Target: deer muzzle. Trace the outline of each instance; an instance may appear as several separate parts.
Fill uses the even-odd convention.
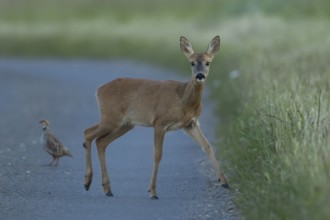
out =
[[[197,81],[204,81],[205,79],[205,75],[202,73],[198,73],[198,75],[197,73],[195,77]]]

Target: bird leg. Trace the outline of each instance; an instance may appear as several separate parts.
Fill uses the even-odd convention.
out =
[[[55,161],[56,161],[54,165],[55,166],[57,166],[59,161],[59,158],[56,158]]]
[[[47,165],[49,166],[53,166],[53,165],[57,166],[58,162],[58,159],[60,159],[53,156],[53,160]],[[54,163],[55,163],[55,164],[54,165]]]

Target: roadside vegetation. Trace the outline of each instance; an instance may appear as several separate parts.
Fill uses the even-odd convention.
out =
[[[241,33],[239,41],[232,37],[229,44],[234,54],[230,53],[236,60],[237,66],[224,77],[228,77],[214,89],[215,98],[218,102],[218,113],[223,119],[219,131],[221,155],[227,162],[226,166],[232,175],[231,180],[237,190],[237,202],[248,219],[330,219],[330,212],[328,205],[330,201],[330,135],[329,131],[330,121],[330,64],[328,60],[330,55],[330,40],[327,28],[329,22],[317,20],[306,20],[286,21],[282,19],[269,17],[253,17],[244,19],[244,23],[252,26]],[[229,29],[236,29],[233,25]]]
[[[330,133],[330,61],[330,2],[325,0],[305,1],[292,0],[288,1],[281,0],[230,1],[207,0],[159,1],[144,0],[138,1],[119,0],[109,1],[101,0],[59,1],[43,0],[1,0],[0,5],[0,56],[41,57],[75,57],[111,59],[135,59],[147,62],[157,63],[166,67],[188,72],[189,67],[179,49],[179,36],[184,35],[191,41],[197,51],[206,49],[206,44],[218,33],[221,38],[221,48],[212,65],[210,78],[207,82],[217,106],[217,113],[220,119],[217,144],[219,155],[225,165],[235,197],[236,204],[247,219],[330,219]]]

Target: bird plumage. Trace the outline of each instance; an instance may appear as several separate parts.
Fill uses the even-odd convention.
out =
[[[49,122],[46,120],[41,120],[39,123],[42,125],[44,133],[43,134],[41,138],[41,141],[43,145],[44,150],[53,157],[53,161],[48,165],[57,165],[60,157],[64,156],[68,156],[72,157],[72,155],[68,149],[62,144],[60,140],[51,133],[49,127]]]

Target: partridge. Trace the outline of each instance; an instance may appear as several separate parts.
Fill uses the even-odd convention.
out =
[[[50,131],[49,126],[49,122],[46,120],[39,121],[43,129],[43,133],[40,140],[43,145],[44,150],[53,157],[53,159],[50,163],[49,166],[53,166],[51,165],[57,166],[59,161],[60,157],[65,156],[73,157],[69,150],[65,147],[64,146],[59,139],[54,136]]]

